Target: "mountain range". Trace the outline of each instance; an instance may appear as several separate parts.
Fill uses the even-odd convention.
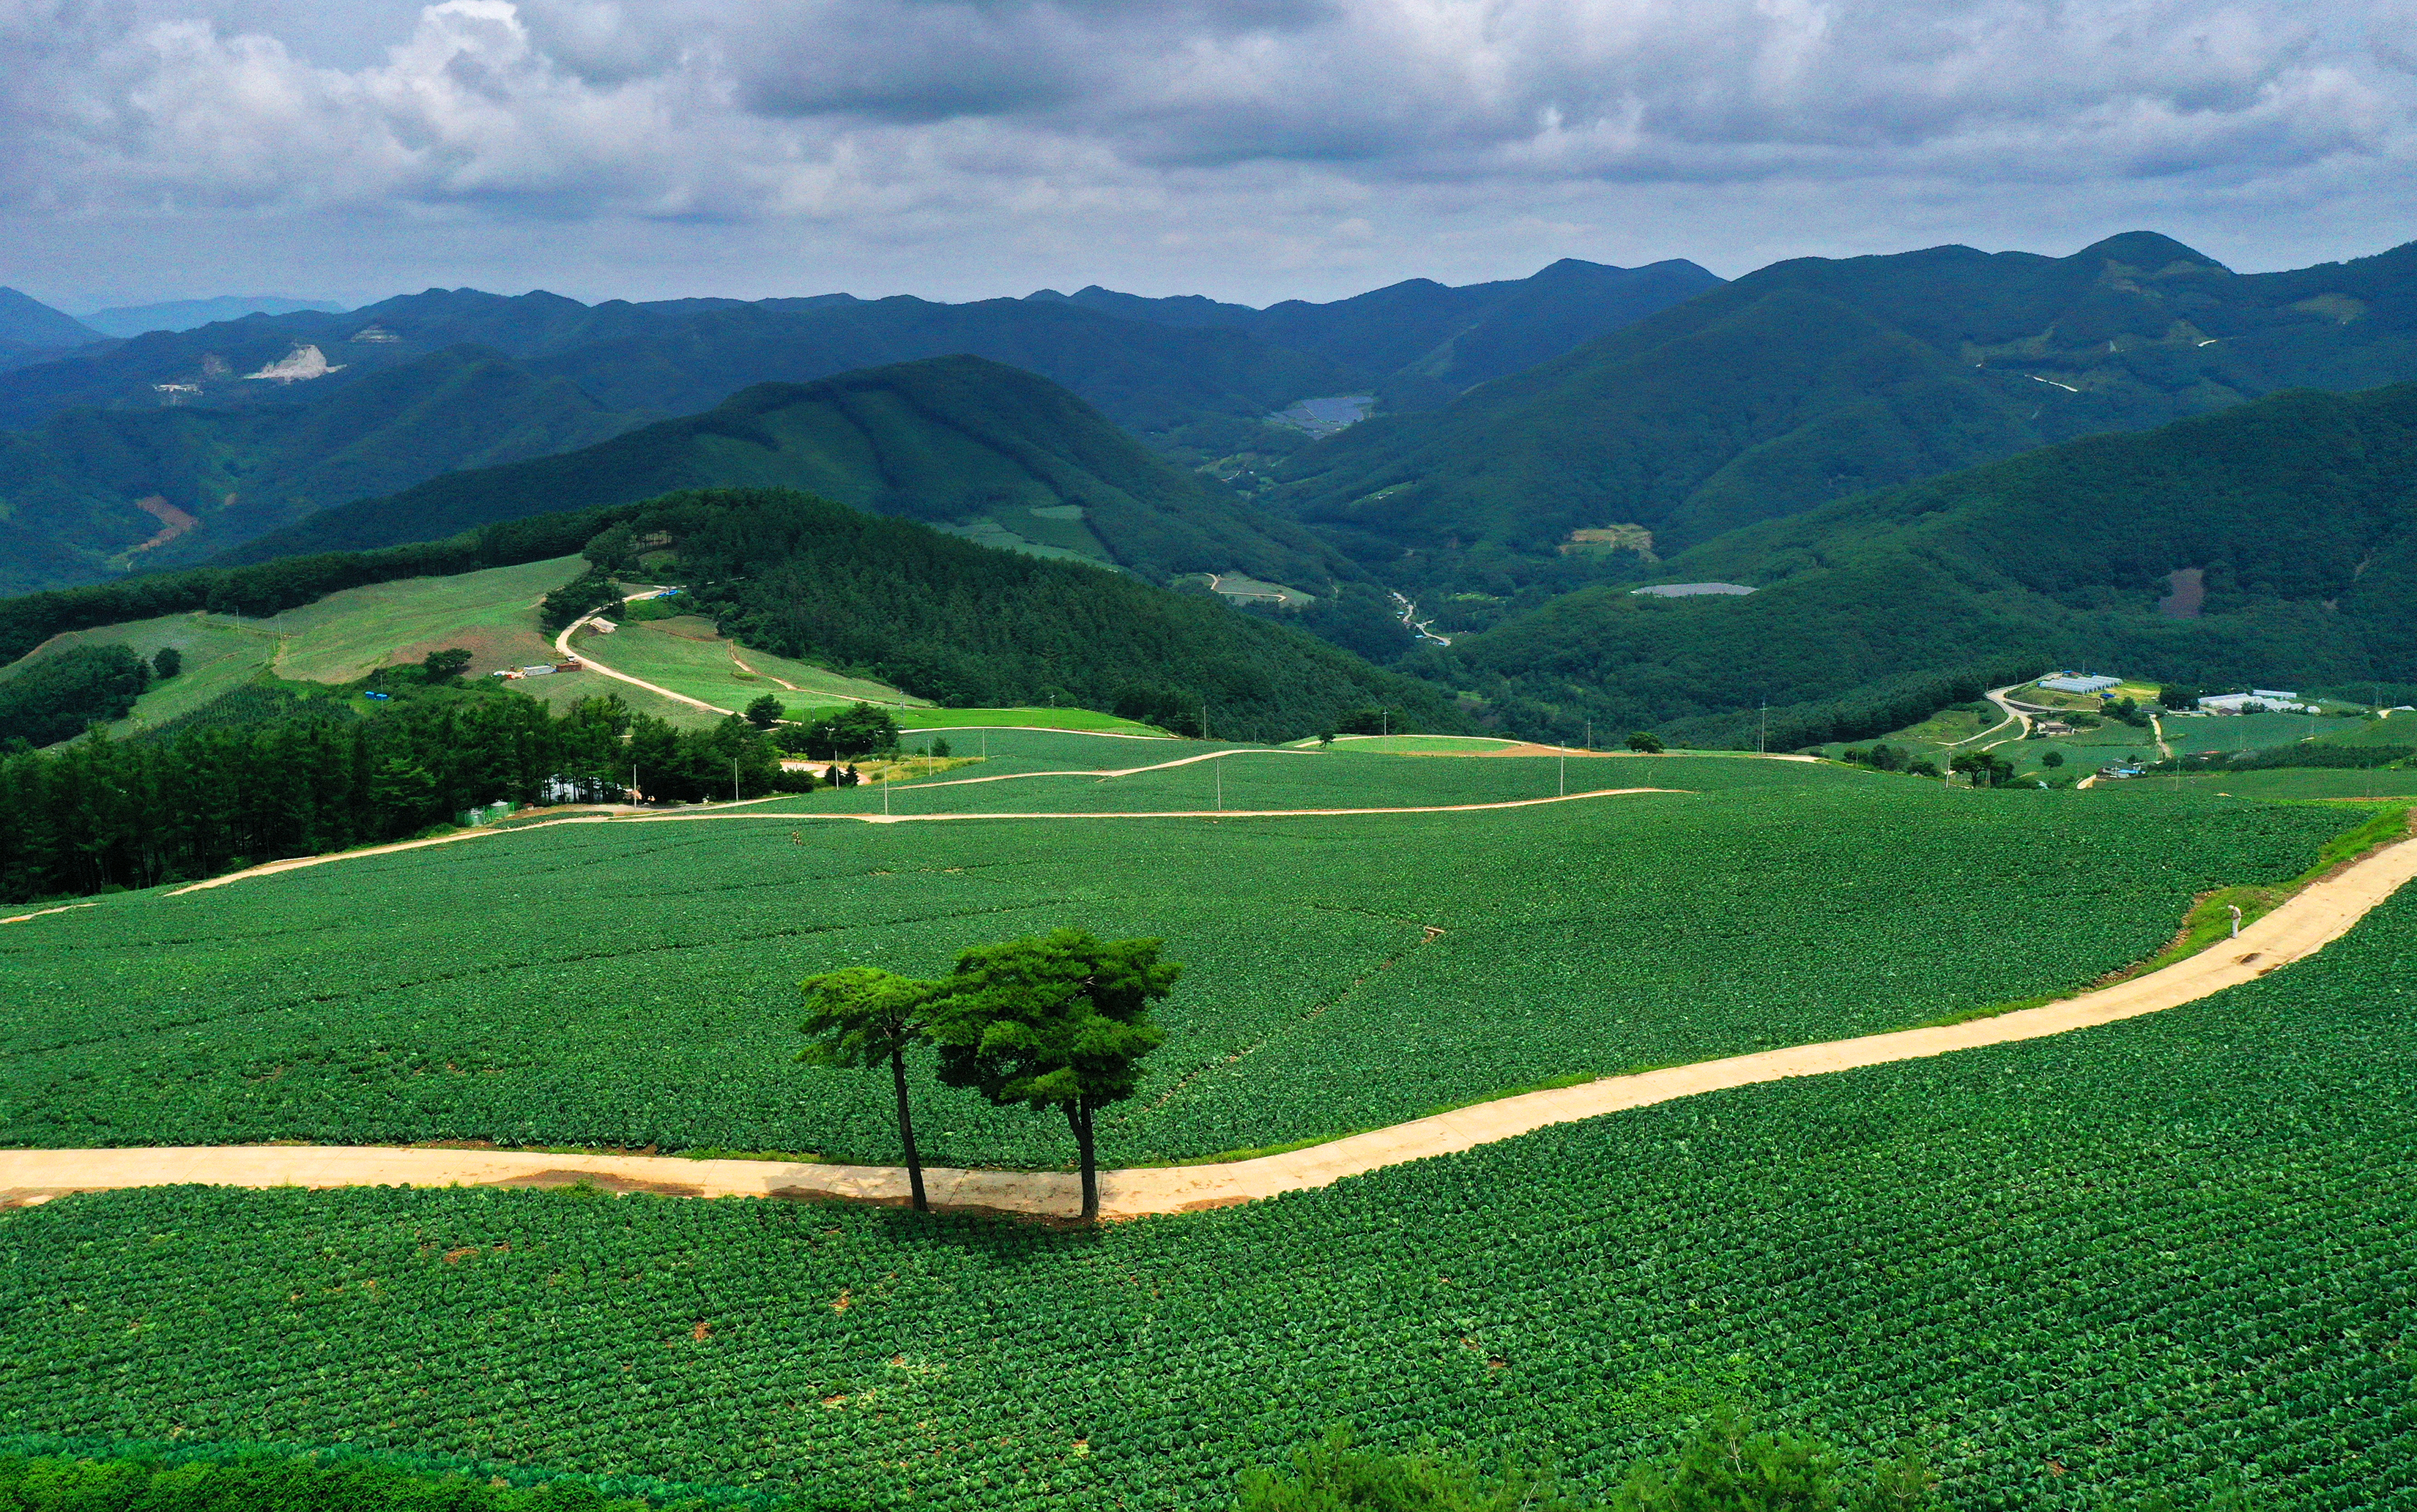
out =
[[[956,355],[865,370],[806,385],[757,384],[702,415],[657,423],[571,452],[440,476],[396,494],[323,511],[218,556],[227,566],[332,551],[362,551],[433,538],[512,519],[636,501],[684,489],[730,486],[798,488],[873,514],[903,516],[1033,554],[1079,557],[1163,583],[1180,574],[1239,572],[1325,592],[1350,565],[1303,528],[1274,519],[1163,462],[1073,394],[1043,378],[982,358]]]
[[[0,286],[0,373],[14,368],[54,359],[59,354],[103,339],[102,333],[12,288]]]
[[[1385,372],[1212,323],[1141,319],[1092,307],[1104,294],[943,305],[913,298],[698,299],[589,306],[555,295],[432,290],[342,313],[310,309],[84,345],[1,378],[0,490],[0,591],[19,591],[195,560],[331,507],[393,492],[444,474],[561,453],[649,422],[705,411],[753,383],[794,383],[940,355],[976,355],[1056,380],[1134,434],[1184,460],[1198,438],[1213,452],[1304,441],[1261,421],[1298,399],[1373,388]],[[1327,306],[1284,305],[1269,313],[1322,348],[1376,365],[1394,358],[1350,333],[1371,325],[1364,299],[1405,311],[1421,353],[1441,340],[1568,340],[1676,297],[1710,276],[1687,265],[1624,271],[1565,262],[1528,280],[1457,290],[1419,283]]]
[[[1877,257],[1790,260],[1725,283],[1688,263],[1624,269],[1564,261],[1527,280],[1454,289],[1419,280],[1330,304],[1237,305],[1086,290],[951,306],[907,298],[582,304],[552,295],[433,291],[342,315],[310,310],[94,344],[0,377],[0,410],[27,428],[0,438],[0,587],[31,588],[147,567],[386,547],[539,514],[715,486],[786,486],[1038,554],[1073,554],[1162,583],[1186,573],[1237,573],[1330,597],[1269,612],[1450,689],[1485,699],[1507,727],[1573,734],[1584,720],[1736,740],[1738,711],[1770,703],[1786,733],[1841,729],[2019,662],[2130,658],[2145,673],[2205,682],[2405,679],[2408,449],[2400,439],[2417,374],[2417,246],[2288,273],[2240,274],[2165,236],[2139,231],[2060,257],[1951,247]],[[1296,400],[1376,396],[1377,416],[1318,440],[1269,421]],[[1631,590],[1694,582],[1739,591],[1673,598]]]
[[[346,307],[334,301],[299,299],[279,295],[219,295],[205,298],[175,300],[99,310],[79,317],[81,323],[103,337],[129,338],[156,330],[179,331],[257,314],[280,315],[302,311],[342,312]]]
[[[2346,391],[2417,377],[2417,243],[2371,258],[2284,273],[2240,275],[2165,236],[2135,232],[2061,258],[1948,247],[1892,256],[1783,262],[1707,292],[1427,413],[1377,418],[1295,454],[1266,498],[1404,586],[1509,597],[1527,588],[1559,592],[1592,575],[1649,576],[1653,560],[1760,521],[2089,433],[2144,429],[2296,386]]]
[[[1420,278],[1331,303],[1289,300],[1260,310],[1192,296],[1146,298],[1090,286],[1070,296],[1044,290],[1026,297],[1031,301],[1060,301],[1134,320],[1179,327],[1241,330],[1281,347],[1322,356],[1371,380],[1381,408],[1399,411],[1434,407],[1472,387],[1529,367],[1717,286],[1724,281],[1690,261],[1669,260],[1630,269],[1564,258],[1527,279],[1452,287]]]
[[[2007,682],[2055,665],[2090,663],[2193,686],[2303,688],[2417,681],[2417,382],[2344,395],[2297,389],[2140,433],[2090,436],[1926,481],[1862,494],[1725,535],[1664,563],[1670,575],[1750,588],[1750,593],[1663,597],[1604,583],[1558,597],[1534,612],[1418,655],[1423,671],[1447,684],[1486,687],[1528,728],[1659,728],[1710,743],[1756,745],[1758,702],[1770,703],[1772,748],[1880,733],[1908,718],[1859,727],[1840,711],[1887,703],[1875,694],[1895,681],[1963,669],[2001,669]]]

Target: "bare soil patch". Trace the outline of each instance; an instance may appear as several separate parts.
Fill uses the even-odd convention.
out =
[[[169,543],[196,529],[200,522],[197,517],[168,503],[163,496],[156,494],[134,502],[134,507],[159,521],[162,528],[152,537],[129,550],[134,553],[143,552]]]

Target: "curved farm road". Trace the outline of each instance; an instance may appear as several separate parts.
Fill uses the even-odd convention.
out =
[[[674,812],[655,812],[629,804],[565,805],[576,812],[534,823],[483,826],[434,837],[278,860],[177,887],[164,895],[174,897],[301,869],[505,834],[515,834],[564,824],[683,823],[729,818],[863,823],[880,824],[972,820],[1229,819],[1464,812],[1512,809],[1643,794],[1692,794],[1693,790],[1636,787],[1483,803],[1399,808],[1029,812],[992,811],[921,814],[793,811],[738,812],[786,800],[789,795],[775,794],[752,799],[702,805]],[[98,903],[76,903],[0,919],[0,925],[14,924]],[[1013,776],[1087,776],[1090,773],[1010,774]],[[901,791],[915,792],[945,784],[925,784]],[[1008,780],[1005,777],[965,780]]]
[[[1948,748],[1980,740],[2001,730],[2011,721],[2016,727],[2014,734],[2002,737],[1980,748],[1984,752],[2027,736],[2031,727],[2031,717],[2006,697],[2017,684],[1986,690],[1984,697],[2006,716],[1996,724],[1962,741],[1948,743]]]
[[[559,633],[555,643],[557,655],[567,658],[576,657],[588,670],[695,708],[722,715],[731,715],[737,711],[726,709],[631,676],[603,664],[592,657],[572,651],[570,643],[571,636],[587,624],[592,615],[583,616]],[[625,597],[623,603],[654,597],[659,590],[651,589]]]
[[[2228,941],[2153,973],[2045,1006],[1943,1027],[1909,1030],[1732,1057],[1513,1096],[1280,1155],[1199,1166],[1102,1172],[1102,1213],[1113,1219],[1204,1210],[1327,1186],[1343,1177],[1515,1137],[1538,1128],[1723,1089],[1908,1060],[2068,1033],[2197,1001],[2316,953],[2417,875],[2417,841],[2401,841],[2366,856],[2306,888]],[[585,1181],[606,1187],[685,1196],[748,1196],[904,1202],[906,1178],[901,1168],[661,1157],[380,1147],[241,1146],[0,1151],[0,1206],[39,1201],[72,1191],[184,1183],[249,1187],[452,1184],[552,1186]],[[1079,1199],[1072,1173],[931,1169],[925,1177],[935,1205],[1047,1216],[1075,1212]]]

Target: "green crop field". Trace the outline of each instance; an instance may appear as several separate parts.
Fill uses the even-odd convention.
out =
[[[2417,771],[2388,769],[2276,768],[2195,777],[2180,779],[2190,790],[2220,792],[2236,797],[2267,800],[2326,799],[2355,800],[2417,798]],[[2157,785],[2173,786],[2173,779],[2156,779]]]
[[[455,645],[474,652],[473,674],[555,658],[550,642],[537,630],[537,600],[579,572],[581,561],[569,557],[452,576],[412,579],[346,590],[273,617],[248,619],[196,613],[104,627],[53,638],[36,656],[80,644],[125,643],[147,660],[163,646],[175,645],[184,658],[180,675],[156,683],[137,702],[128,718],[110,728],[114,737],[166,723],[270,673],[295,683],[340,684],[357,680],[381,666],[418,659],[433,650]],[[652,714],[683,706],[600,678],[573,675],[554,686],[535,679],[522,687],[552,701],[617,690],[636,708]]]
[[[2201,890],[2292,875],[2356,815],[2186,794],[1975,793],[1814,764],[1684,757],[1588,764],[1694,790],[1482,812],[1234,820],[989,820],[875,825],[815,816],[880,809],[870,788],[756,805],[722,817],[523,830],[429,851],[345,861],[177,897],[126,893],[0,934],[0,992],[22,1007],[0,1031],[0,1143],[31,1144],[490,1139],[509,1143],[798,1150],[887,1162],[895,1142],[879,1079],[794,1066],[798,979],[854,963],[934,974],[965,945],[1073,923],[1104,935],[1157,935],[1190,970],[1163,1011],[1170,1034],[1144,1096],[1101,1117],[1102,1157],[1117,1163],[1193,1157],[1371,1127],[1543,1081],[1886,1029],[2080,985],[2157,950]],[[1229,807],[1296,808],[1497,802],[1552,793],[1558,763],[1255,752],[1128,777],[901,784],[888,794],[896,813],[1208,808],[1220,766]],[[926,1154],[937,1162],[1055,1166],[1070,1157],[1062,1126],[918,1080]],[[950,773],[1026,769],[1170,748],[1072,733],[995,733],[996,761]]]
[[[362,677],[378,666],[417,659],[431,651],[452,645],[473,650],[472,673],[554,658],[550,643],[537,631],[537,601],[576,575],[585,564],[568,557],[451,576],[414,579],[346,590],[258,624],[285,637],[276,667],[281,675],[298,680],[341,683]]]
[[[190,613],[127,623],[54,636],[35,653],[10,665],[9,672],[78,645],[126,644],[148,662],[163,648],[175,646],[183,660],[177,677],[156,681],[138,700],[127,718],[106,726],[114,739],[175,720],[258,678],[274,659],[280,641],[258,621],[241,624],[220,617]]]
[[[1522,744],[1513,739],[1496,737],[1408,734],[1401,735],[1339,735],[1331,748],[1338,752],[1468,755],[1480,755]],[[1320,743],[1314,738],[1290,743],[1294,748],[1313,748]]]
[[[949,731],[961,728],[1039,728],[1156,735],[1163,733],[1155,727],[1098,711],[1063,707],[944,708],[918,706],[898,716],[904,729]]]
[[[811,1506],[983,1508],[1225,1506],[1236,1474],[1342,1421],[1373,1444],[1551,1454],[1592,1493],[1712,1400],[1749,1400],[1768,1422],[1822,1431],[1866,1452],[1923,1444],[1957,1508],[2205,1507],[2224,1483],[2254,1487],[2258,1506],[2357,1510],[2417,1502],[2417,1306],[2408,1287],[2417,1144],[2417,897],[2395,899],[2320,957],[2200,1004],[2050,1039],[1739,1090],[1616,1114],[1242,1208],[1071,1232],[887,1210],[495,1190],[233,1191],[188,1187],[79,1197],[0,1217],[0,1415],[16,1432],[155,1441],[324,1444],[585,1473],[797,1493]]]
[[[2167,740],[2177,751],[2253,750],[2291,744],[2312,735],[2335,736],[2354,728],[2350,721],[2317,717],[2267,713],[2237,716],[2171,718],[2162,721]],[[2147,733],[2139,732],[2145,743]]]

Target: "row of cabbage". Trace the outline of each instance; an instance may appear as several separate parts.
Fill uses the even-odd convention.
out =
[[[759,1489],[819,1488],[868,1507],[1220,1506],[1236,1473],[1345,1420],[1373,1443],[1532,1448],[1597,1489],[1683,1419],[1727,1399],[1865,1448],[1923,1443],[1962,1508],[2136,1506],[2159,1490],[2200,1505],[2227,1480],[2255,1483],[2262,1504],[2339,1509],[2417,1505],[2417,1292],[2409,1283],[2417,1171],[2417,898],[2402,898],[2317,959],[2197,1005],[2059,1038],[1741,1091],[1613,1116],[1248,1207],[1076,1233],[902,1212],[508,1191],[152,1191],[69,1199],[0,1219],[0,1423],[18,1432],[334,1444]]]
[[[2198,891],[2295,872],[2350,815],[2196,797],[2144,804],[2121,794],[1952,794],[1904,780],[1792,766],[1818,782],[1560,809],[1232,823],[829,824],[740,819],[546,830],[297,871],[177,898],[125,897],[11,929],[0,943],[0,996],[25,1006],[0,1028],[0,1143],[47,1145],[489,1139],[509,1143],[816,1151],[851,1160],[894,1160],[894,1126],[881,1080],[794,1066],[800,978],[851,964],[933,975],[968,945],[1072,924],[1106,937],[1158,936],[1185,966],[1146,1092],[1102,1125],[1104,1160],[1193,1157],[1390,1124],[1518,1085],[1860,1034],[2077,985],[2161,947]],[[936,1162],[1053,1166],[1068,1157],[1063,1130],[916,1079],[925,1156]],[[1300,756],[1300,766],[1483,767],[1486,762]]]

